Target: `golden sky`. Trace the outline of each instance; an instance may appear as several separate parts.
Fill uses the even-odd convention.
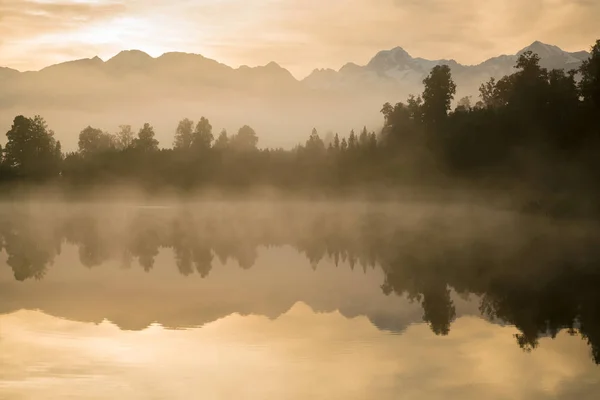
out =
[[[379,50],[401,46],[414,56],[429,58],[453,58],[465,64],[477,63],[496,55],[515,52],[536,40],[553,44],[570,51],[588,49],[600,35],[600,0],[459,0],[142,0],[0,0],[0,65],[22,70],[33,70],[62,61],[97,56],[106,59],[125,49],[140,49],[156,57],[171,50],[199,53],[232,66],[265,64],[274,60],[299,77],[307,75],[312,69],[325,67],[338,68],[349,61],[365,63]]]

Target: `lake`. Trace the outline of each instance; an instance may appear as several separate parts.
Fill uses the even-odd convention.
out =
[[[0,399],[350,399],[596,399],[600,390],[600,228],[592,222],[549,219],[470,204],[258,201],[200,202],[176,204],[22,202],[0,204]]]

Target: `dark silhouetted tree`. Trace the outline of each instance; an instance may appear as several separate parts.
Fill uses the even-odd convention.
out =
[[[314,128],[308,140],[307,140],[305,148],[309,153],[314,156],[318,156],[323,155],[325,150],[325,146],[323,140],[319,136],[316,128]]]
[[[224,128],[219,135],[216,141],[215,140],[214,148],[217,149],[223,150],[227,148],[229,144],[229,139],[227,131]]]
[[[581,75],[581,79],[579,83],[579,89],[585,105],[589,114],[592,119],[594,114],[596,122],[595,127],[600,129],[600,122],[598,122],[598,116],[600,113],[600,40],[597,40],[591,50],[590,58],[584,61],[579,69]]]
[[[361,132],[358,140],[360,147],[364,148],[368,147],[369,143],[369,135],[366,126],[365,126]]]
[[[200,120],[197,124],[193,133],[192,148],[198,151],[205,151],[211,148],[212,143],[214,139],[212,132],[212,126],[209,121],[209,120],[202,116]]]
[[[134,134],[131,125],[120,125],[119,130],[115,135],[115,147],[119,150],[124,150],[128,148],[132,145],[134,138]]]
[[[491,108],[497,106],[496,97],[496,79],[492,76],[486,83],[482,83],[479,88],[480,98],[482,102],[484,107]]]
[[[346,138],[343,138],[341,143],[340,148],[342,152],[346,152],[348,149],[348,144]]]
[[[423,102],[423,116],[425,123],[435,126],[445,120],[447,114],[451,107],[451,103],[456,92],[456,86],[452,78],[451,71],[448,65],[439,65],[434,67],[430,73],[423,81],[425,88],[422,96]]]
[[[455,111],[460,112],[466,112],[471,110],[472,109],[471,100],[471,96],[465,96],[460,99],[457,104]]]
[[[347,145],[348,143],[348,150],[350,151],[354,151],[358,146],[358,140],[354,131],[355,130],[351,130],[350,135],[349,134]]]
[[[62,154],[58,158],[60,151],[60,146],[57,150],[57,143],[54,138],[54,132],[49,129],[44,119],[38,115],[33,118],[27,118],[23,116],[17,116],[14,120],[11,128],[7,133],[7,142],[4,151],[4,164],[18,175],[24,178],[36,179],[45,179],[58,175],[60,169],[60,165]]]
[[[230,143],[232,147],[236,150],[241,151],[246,151],[255,150],[258,142],[258,138],[255,131],[249,126],[245,125],[239,129],[237,134],[231,138]]]
[[[110,134],[98,129],[88,126],[80,132],[78,144],[79,151],[82,155],[87,156],[94,154],[99,153],[115,148],[115,138]]]
[[[187,118],[185,118],[179,122],[176,130],[174,142],[174,149],[186,150],[190,148],[192,144],[193,140],[193,121]]]
[[[157,151],[159,142],[155,138],[155,133],[153,127],[149,123],[145,123],[138,133],[138,138],[134,139],[132,146],[136,149],[144,152]]]

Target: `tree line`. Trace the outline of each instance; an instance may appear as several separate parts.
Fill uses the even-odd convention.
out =
[[[366,129],[343,137],[338,134],[321,137],[315,128],[304,143],[290,150],[257,148],[259,137],[251,127],[245,126],[231,136],[224,130],[215,136],[211,122],[203,116],[196,122],[186,118],[177,123],[172,148],[160,148],[152,126],[147,122],[135,134],[131,126],[123,125],[114,135],[90,126],[80,132],[77,152],[65,153],[42,117],[17,116],[7,134],[7,144],[0,152],[0,180],[7,182],[25,182],[58,181],[76,185],[122,182],[135,182],[148,187],[171,186],[186,189],[207,186],[247,187],[253,185],[272,185],[283,188],[306,187],[337,187],[378,182],[385,185],[415,183],[466,182],[498,186],[519,184],[548,192],[597,194],[600,189],[600,163],[597,156],[600,144],[600,40],[592,48],[590,57],[576,71],[548,70],[540,66],[540,58],[532,52],[521,53],[515,66],[515,72],[498,80],[491,79],[480,86],[480,99],[475,102],[469,97],[459,99],[452,110],[457,88],[448,65],[435,66],[423,81],[424,92],[394,105],[387,103],[381,108],[385,127],[378,133]]]
[[[600,364],[600,262],[600,248],[597,244],[597,229],[582,230],[581,226],[565,223],[552,229],[538,219],[536,224],[527,219],[490,221],[469,213],[460,219],[462,235],[457,235],[457,218],[423,218],[415,225],[403,218],[406,213],[382,212],[377,206],[367,212],[336,206],[310,209],[281,207],[269,216],[247,212],[234,205],[235,209],[199,210],[178,209],[168,214],[137,210],[124,222],[118,210],[107,208],[105,213],[88,208],[81,212],[70,210],[67,214],[43,212],[48,217],[42,227],[30,209],[17,207],[0,210],[0,242],[16,280],[43,279],[59,256],[65,243],[77,247],[80,264],[88,268],[101,267],[110,260],[120,262],[123,268],[143,268],[148,274],[160,266],[154,261],[162,251],[172,252],[172,262],[166,265],[193,279],[210,279],[212,271],[231,260],[243,270],[250,270],[259,259],[259,249],[288,245],[307,257],[306,268],[320,269],[327,263],[368,274],[375,270],[383,272],[381,287],[382,295],[404,296],[422,305],[424,320],[438,336],[451,334],[456,308],[451,291],[463,297],[474,295],[483,317],[513,325],[520,331],[515,336],[516,344],[529,352],[540,345],[539,338],[546,336],[554,337],[561,331],[580,336],[588,342],[594,362]]]

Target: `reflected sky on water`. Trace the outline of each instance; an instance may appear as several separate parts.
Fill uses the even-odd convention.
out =
[[[599,355],[600,337],[600,249],[597,245],[597,226],[579,221],[553,221],[474,207],[377,204],[255,204],[246,207],[238,203],[153,209],[104,205],[3,205],[0,217],[0,398],[87,398],[318,399],[345,398],[418,399],[445,398],[467,399],[596,398],[600,384]]]

